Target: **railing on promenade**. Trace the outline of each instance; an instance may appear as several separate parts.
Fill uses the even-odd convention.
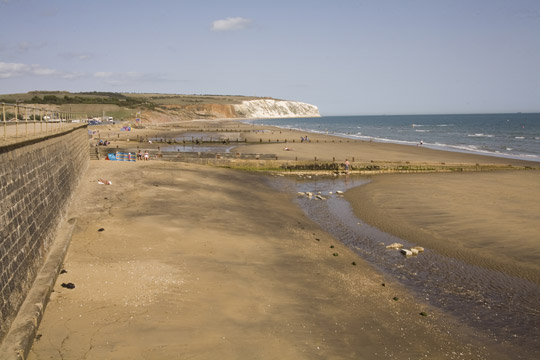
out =
[[[0,141],[4,141],[16,139],[26,138],[62,131],[84,122],[87,122],[87,115],[75,112],[53,110],[40,107],[17,104],[2,103],[0,116],[1,124]]]

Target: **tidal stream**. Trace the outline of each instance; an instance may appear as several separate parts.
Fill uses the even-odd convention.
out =
[[[370,182],[368,177],[343,176],[335,178],[321,177],[294,179],[285,177],[275,182],[282,191],[309,192],[323,196],[326,200],[299,196],[296,201],[306,214],[326,231],[354,251],[380,271],[403,284],[419,298],[457,318],[462,322],[486,333],[497,342],[511,343],[517,349],[516,358],[540,358],[540,288],[537,284],[499,272],[472,265],[449,257],[443,256],[427,248],[417,256],[404,257],[398,250],[386,249],[385,245],[397,242],[410,249],[415,244],[383,232],[365,223],[355,216],[350,205],[342,195],[338,195],[335,191],[343,191]]]

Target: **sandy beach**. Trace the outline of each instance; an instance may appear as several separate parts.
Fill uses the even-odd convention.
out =
[[[436,251],[444,255],[463,260],[475,265],[492,269],[523,278],[540,284],[540,258],[538,226],[540,220],[540,171],[516,171],[514,172],[413,174],[401,175],[392,175],[373,177],[371,183],[351,190],[347,196],[359,217],[378,228]]]
[[[230,120],[219,121],[188,121],[180,123],[156,125],[148,128],[141,129],[133,128],[130,132],[120,131],[120,126],[111,125],[94,128],[95,133],[94,140],[103,139],[111,141],[111,148],[119,147],[132,149],[138,146],[144,150],[156,151],[158,147],[166,147],[171,144],[156,142],[151,143],[146,142],[139,144],[136,139],[160,139],[166,141],[174,138],[178,139],[177,145],[182,145],[182,139],[189,141],[197,134],[206,139],[213,137],[214,141],[221,139],[230,139],[230,152],[247,153],[272,154],[277,155],[278,159],[285,160],[313,161],[316,157],[317,161],[331,161],[342,162],[346,159],[352,162],[363,163],[377,162],[382,163],[392,162],[396,163],[435,164],[489,164],[540,167],[540,163],[521,160],[431,149],[424,146],[410,146],[396,144],[347,139],[323,134],[314,134],[262,125],[256,125]],[[301,142],[301,137],[309,135],[309,142]],[[240,145],[234,141],[237,137],[241,137]],[[243,144],[246,139],[247,144]]]
[[[67,273],[60,274],[29,359],[125,359],[209,359],[352,359],[392,358],[505,359],[521,352],[510,344],[498,342],[417,297],[392,278],[375,270],[369,263],[318,227],[292,201],[295,195],[278,191],[268,185],[270,175],[190,164],[155,161],[128,163],[93,160],[67,217],[78,219],[64,267]],[[538,223],[538,174],[537,170],[511,172],[377,175],[370,184],[349,190],[346,196],[361,219],[445,255],[538,282],[538,250],[534,224]],[[425,162],[468,164],[481,163],[531,165],[523,161],[438,151],[419,147],[342,140],[324,135],[313,136],[311,143],[286,142],[293,150],[283,152],[283,142],[266,144],[271,135],[300,139],[300,133],[269,129],[260,133],[247,133],[263,143],[238,147],[234,151],[275,153],[292,160],[326,159],[335,160]],[[226,123],[222,126],[254,128],[248,124]],[[97,184],[99,177],[112,181],[112,185]],[[74,283],[75,289],[61,287],[61,283]]]

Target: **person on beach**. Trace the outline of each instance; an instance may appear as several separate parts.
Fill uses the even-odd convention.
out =
[[[145,151],[144,156],[144,160],[146,160],[144,161],[149,160],[149,155],[148,151]]]
[[[142,154],[141,150],[138,150],[137,156],[137,160],[143,160]]]
[[[348,160],[347,158],[345,161],[345,169],[346,173],[349,173],[350,165],[349,161]]]

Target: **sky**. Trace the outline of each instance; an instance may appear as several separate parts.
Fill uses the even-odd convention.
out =
[[[263,96],[305,102],[318,106],[322,115],[407,114],[524,112],[540,112],[540,0],[195,0],[0,0],[0,94],[21,93],[35,90],[96,91]]]

